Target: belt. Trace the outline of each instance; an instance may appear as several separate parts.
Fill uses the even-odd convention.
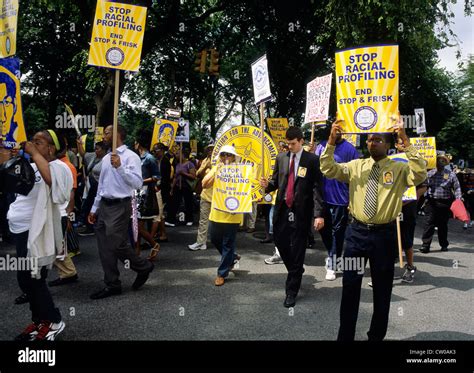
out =
[[[359,221],[353,217],[352,219],[353,219],[352,223],[363,227],[368,230],[378,230],[390,228],[396,226],[396,222],[395,220],[391,222],[383,224],[370,224],[364,223]]]
[[[131,197],[119,198],[108,198],[102,197],[101,200],[102,201],[106,204],[109,205],[120,204],[118,203],[126,202],[131,200]]]

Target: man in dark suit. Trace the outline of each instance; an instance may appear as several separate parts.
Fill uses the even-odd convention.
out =
[[[280,153],[277,157],[276,164],[272,178],[268,180],[261,178],[260,183],[267,193],[278,189],[273,219],[275,245],[278,249],[288,271],[286,283],[286,298],[284,302],[284,307],[294,307],[304,271],[303,266],[308,237],[312,223],[317,231],[324,227],[323,210],[323,203],[321,190],[322,176],[319,167],[319,158],[314,154],[304,151],[303,146],[304,141],[301,129],[297,127],[290,127],[286,133],[286,138],[290,152]]]

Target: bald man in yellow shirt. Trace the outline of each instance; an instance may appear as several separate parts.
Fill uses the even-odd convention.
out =
[[[370,263],[374,302],[374,311],[368,336],[369,340],[383,340],[387,330],[394,271],[394,263],[397,253],[396,218],[402,209],[402,196],[407,187],[418,185],[426,179],[426,162],[410,143],[403,126],[400,116],[391,129],[403,143],[403,147],[409,163],[396,162],[387,157],[392,137],[391,133],[377,134],[369,134],[367,144],[371,158],[359,159],[346,163],[335,163],[334,152],[337,135],[341,130],[341,119],[333,123],[327,146],[320,158],[321,171],[328,178],[333,178],[349,184],[349,209],[353,220],[346,230],[344,260],[343,289],[340,312],[340,327],[337,340],[354,340],[360,299],[360,291],[365,265],[368,259]],[[353,268],[355,263],[363,263],[361,268]]]

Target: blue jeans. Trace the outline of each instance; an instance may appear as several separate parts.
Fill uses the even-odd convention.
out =
[[[348,211],[347,206],[342,206],[325,203],[325,224],[320,233],[324,244],[328,253],[328,257],[327,268],[335,270],[335,263],[333,263],[333,257],[339,258],[342,254],[345,233],[348,221]]]
[[[239,224],[218,223],[210,221],[209,226],[211,238],[211,242],[214,244],[221,255],[221,261],[217,272],[219,276],[224,278],[227,277],[230,270],[237,256],[235,252],[235,240],[239,225]]]
[[[270,209],[269,216],[269,234],[272,235],[273,235],[273,216],[275,205],[273,204]]]

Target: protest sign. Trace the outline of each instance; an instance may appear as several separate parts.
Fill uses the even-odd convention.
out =
[[[318,124],[323,125],[328,118],[329,106],[329,102],[331,90],[332,73],[327,75],[316,78],[307,84],[306,93],[306,106],[304,123],[313,123],[324,122]]]
[[[370,47],[362,47],[340,51],[336,53],[336,78],[337,106],[338,118],[343,119],[342,130],[346,133],[384,133],[391,132],[390,128],[393,124],[392,117],[398,114],[399,75],[398,70],[398,45],[382,45]]]
[[[266,132],[264,135],[264,150],[265,158],[270,161],[264,164],[261,162],[262,158],[261,137],[261,130],[256,127],[248,125],[234,127],[224,132],[216,142],[212,156],[212,166],[217,163],[219,151],[225,145],[233,145],[240,158],[240,163],[249,164],[254,168],[252,183],[252,201],[259,201],[264,197],[265,193],[259,182],[260,177],[268,177],[272,175],[278,151],[271,137]]]
[[[24,124],[21,98],[20,93],[20,63],[18,58],[8,58],[0,60],[0,132],[2,139],[3,146],[9,149],[14,148],[22,142],[26,140],[26,133]]]
[[[213,208],[230,213],[252,213],[252,185],[253,169],[251,165],[247,164],[232,164],[230,165],[219,165],[216,172],[213,187],[212,204]]]

